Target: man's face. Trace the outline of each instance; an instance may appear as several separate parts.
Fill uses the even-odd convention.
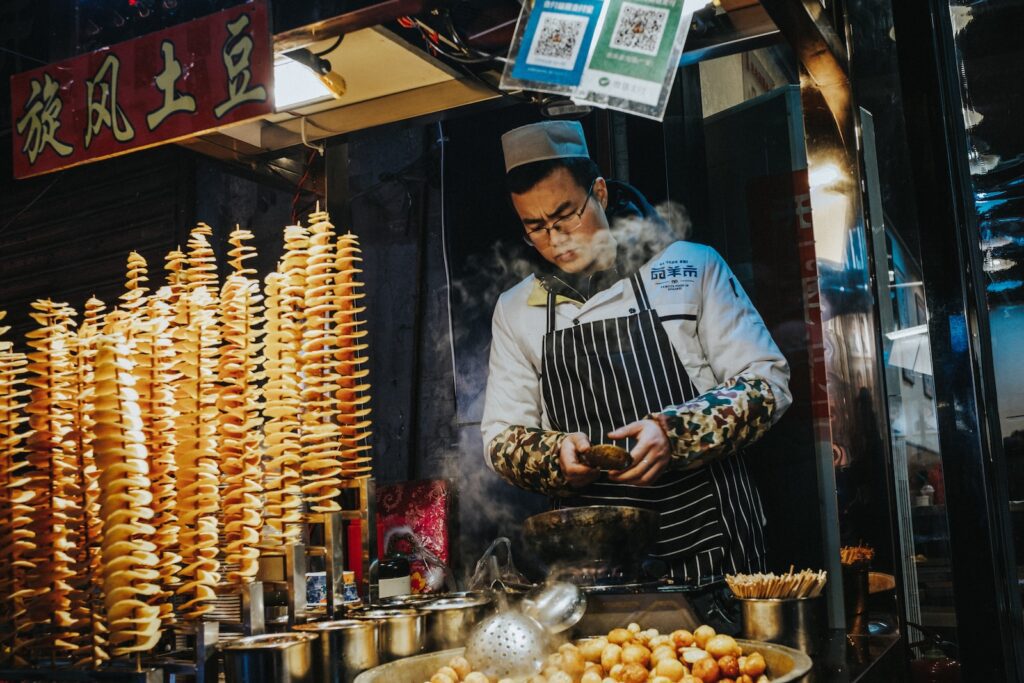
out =
[[[589,273],[608,268],[614,263],[615,247],[603,209],[607,203],[607,185],[602,177],[597,179],[588,198],[587,188],[581,188],[567,169],[558,168],[523,194],[511,194],[513,204],[534,246],[545,259],[567,273]],[[558,229],[543,230],[554,226]]]

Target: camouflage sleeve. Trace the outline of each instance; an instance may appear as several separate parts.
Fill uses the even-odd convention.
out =
[[[743,373],[727,380],[710,391],[684,404],[666,408],[647,417],[658,422],[673,444],[672,469],[681,470],[695,469],[725,455],[734,453],[761,438],[769,429],[776,402],[770,383],[754,373]]]
[[[488,454],[494,470],[506,481],[518,487],[551,496],[569,495],[570,490],[560,468],[559,453],[562,442],[566,435],[561,432],[549,431],[521,426],[509,426],[491,441]]]

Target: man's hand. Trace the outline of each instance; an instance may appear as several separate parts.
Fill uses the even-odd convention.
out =
[[[655,483],[670,463],[671,445],[668,438],[658,423],[652,420],[644,419],[630,424],[607,434],[610,439],[636,438],[636,444],[630,453],[634,463],[627,470],[610,474],[607,479],[612,482],[646,486]]]
[[[560,449],[559,458],[561,469],[570,487],[575,488],[581,488],[595,481],[600,475],[600,471],[584,464],[579,461],[577,454],[586,451],[591,447],[588,437],[580,432],[568,434],[562,442]]]

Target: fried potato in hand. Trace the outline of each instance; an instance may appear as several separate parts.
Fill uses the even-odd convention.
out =
[[[600,475],[600,471],[583,463],[580,456],[584,452],[588,451],[591,447],[588,437],[581,432],[567,434],[560,447],[559,458],[560,467],[570,487],[575,488],[581,488],[595,481]]]

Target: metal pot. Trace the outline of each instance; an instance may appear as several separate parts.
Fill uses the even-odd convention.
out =
[[[314,665],[314,676],[316,683],[351,683],[358,674],[380,664],[377,641],[377,623],[365,620],[345,619],[332,621],[316,622],[294,626],[295,631],[319,635],[311,647]]]
[[[491,593],[481,591],[450,594],[440,597],[432,602],[423,605],[419,608],[426,612],[427,645],[428,651],[444,650],[464,645],[470,630],[494,610],[494,597]]]
[[[583,572],[596,574],[611,573],[633,578],[639,571],[639,563],[649,552],[656,541],[659,525],[659,512],[633,507],[600,505],[553,510],[529,517],[523,523],[523,540],[528,551],[543,565],[542,569],[549,575],[560,576],[559,569],[566,569],[569,574]]]
[[[226,683],[250,683],[254,681],[274,681],[278,683],[313,683],[312,649],[311,644],[318,637],[313,634],[290,633],[286,634],[267,634],[240,638],[222,645]]]
[[[426,613],[416,609],[379,609],[372,608],[351,611],[348,616],[354,619],[375,621],[378,627],[378,650],[381,661],[385,662],[414,655],[423,651],[426,640]]]

